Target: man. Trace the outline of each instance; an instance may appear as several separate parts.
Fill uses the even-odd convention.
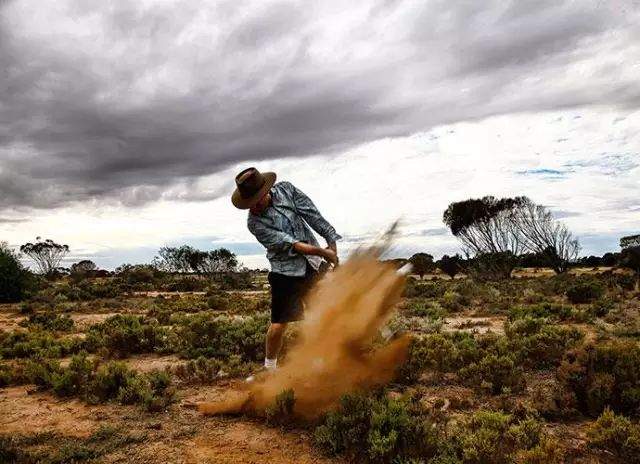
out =
[[[264,366],[267,371],[276,369],[278,355],[281,349],[286,328],[288,323],[302,319],[303,315],[302,298],[317,275],[323,259],[334,265],[338,264],[336,241],[342,238],[322,216],[313,203],[304,193],[288,182],[280,182],[276,184],[276,174],[271,172],[261,173],[255,168],[251,167],[240,172],[235,179],[237,187],[232,196],[232,204],[239,209],[249,209],[247,224],[249,230],[266,249],[271,268],[268,278],[271,289],[271,323],[267,331],[266,344],[266,354]],[[309,226],[327,241],[327,248],[320,248]]]

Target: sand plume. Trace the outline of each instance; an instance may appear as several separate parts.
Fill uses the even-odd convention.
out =
[[[382,346],[372,347],[372,343],[391,315],[404,287],[404,276],[398,273],[394,266],[378,261],[379,249],[370,249],[355,254],[347,262],[328,274],[315,286],[308,298],[300,339],[288,352],[286,360],[278,370],[247,385],[245,390],[235,392],[221,402],[200,404],[197,409],[206,414],[233,413],[241,412],[259,414],[274,401],[275,397],[284,390],[293,389],[296,401],[293,412],[303,417],[312,418],[332,407],[343,394],[358,388],[368,388],[389,382],[393,377],[398,366],[406,357],[408,346],[408,338],[402,337]]]

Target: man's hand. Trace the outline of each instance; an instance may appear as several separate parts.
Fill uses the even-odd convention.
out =
[[[327,250],[328,249],[332,250],[335,253],[336,257],[336,263],[333,265],[337,265],[339,261],[338,255],[336,242],[332,242],[330,243],[328,242]]]
[[[328,247],[324,249],[322,249],[323,253],[321,256],[334,266],[337,266],[339,262],[338,257],[335,251]]]
[[[334,266],[338,264],[338,260],[337,255],[333,249],[327,248],[322,248],[302,242],[297,242],[293,244],[294,250],[299,253],[306,255],[314,255],[322,257]]]

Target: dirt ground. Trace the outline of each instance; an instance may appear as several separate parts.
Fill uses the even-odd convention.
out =
[[[105,456],[100,462],[156,463],[243,463],[303,464],[338,463],[343,461],[321,457],[311,447],[309,438],[304,431],[284,431],[247,418],[229,417],[208,418],[185,406],[199,401],[218,399],[234,385],[226,383],[215,386],[186,389],[179,392],[180,401],[161,415],[141,412],[136,406],[106,405],[89,405],[79,400],[57,398],[49,393],[35,391],[32,386],[9,387],[0,389],[0,433],[27,434],[38,432],[53,432],[66,437],[87,438],[101,426],[108,424],[124,430],[134,431],[144,438],[136,445]],[[165,358],[139,357],[132,364],[144,371],[157,367]]]

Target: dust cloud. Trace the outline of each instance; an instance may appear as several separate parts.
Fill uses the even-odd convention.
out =
[[[403,336],[381,346],[373,343],[379,335],[379,330],[391,316],[404,288],[405,278],[393,265],[379,261],[379,250],[373,248],[356,253],[345,263],[323,277],[309,294],[300,336],[296,344],[288,350],[285,362],[274,372],[266,374],[241,390],[232,392],[220,402],[198,404],[199,411],[207,415],[237,413],[262,414],[282,390],[293,389],[295,397],[294,414],[306,418],[313,418],[333,407],[344,393],[358,389],[368,389],[391,381],[398,366],[406,359],[410,339]]]

